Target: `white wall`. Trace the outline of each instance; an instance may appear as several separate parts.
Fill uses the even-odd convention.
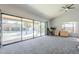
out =
[[[23,17],[32,19],[42,21],[47,21],[47,19],[45,19],[34,14],[29,12],[28,11],[16,6],[17,5],[11,5],[7,4],[9,5],[2,5],[4,4],[0,5],[0,9],[1,9],[3,13],[6,13],[14,15]]]

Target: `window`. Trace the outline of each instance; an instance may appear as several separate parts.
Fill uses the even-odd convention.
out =
[[[79,22],[74,22],[74,33],[79,33]]]
[[[74,23],[72,22],[66,22],[68,23],[64,23],[62,26],[62,28],[66,31],[71,32],[69,33],[74,32]]]
[[[33,20],[26,19],[22,19],[22,39],[25,40],[31,38],[33,38]]]
[[[2,40],[2,44],[5,44],[15,42],[21,40],[21,19],[16,17],[6,15],[2,15],[2,31],[3,35]]]

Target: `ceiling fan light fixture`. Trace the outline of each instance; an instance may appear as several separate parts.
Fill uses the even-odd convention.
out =
[[[65,9],[66,13],[69,9],[67,8]]]

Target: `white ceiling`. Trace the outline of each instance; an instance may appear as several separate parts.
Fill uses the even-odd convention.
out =
[[[37,16],[45,18],[50,20],[51,19],[55,18],[63,14],[64,10],[61,8],[66,4],[17,4],[19,5],[14,5],[16,6],[24,11],[27,11]],[[62,11],[61,12],[61,10],[62,10]]]
[[[55,17],[61,14],[63,12],[60,11],[62,6],[65,6],[62,4],[31,4],[30,6],[36,10],[38,11],[45,16],[46,16],[46,18],[50,19]]]
[[[13,6],[17,6],[19,8],[29,12],[36,15],[37,16],[43,17],[47,19],[51,19],[56,17],[60,15],[61,13],[62,15],[62,11],[59,10],[63,9],[61,7],[65,5],[63,4],[20,4],[16,5]]]

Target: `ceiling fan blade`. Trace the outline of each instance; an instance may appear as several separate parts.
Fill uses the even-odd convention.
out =
[[[64,9],[68,7],[68,5],[65,5],[61,8],[65,8]]]
[[[69,7],[73,6],[75,4],[71,4]]]
[[[74,9],[76,7],[72,7],[69,9]]]
[[[67,7],[67,8],[71,8],[74,4],[72,4]]]
[[[68,5],[65,5],[65,7],[68,7]]]

